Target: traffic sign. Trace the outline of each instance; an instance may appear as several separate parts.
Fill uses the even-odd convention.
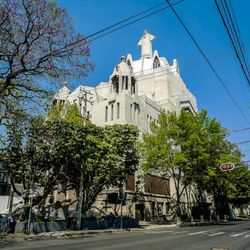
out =
[[[233,170],[235,167],[234,163],[230,162],[226,162],[228,163],[222,163],[220,166],[221,171],[223,171],[224,172]]]

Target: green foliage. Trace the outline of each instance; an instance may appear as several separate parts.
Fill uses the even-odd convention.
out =
[[[240,168],[237,168],[230,172],[230,179],[234,186],[234,191],[229,194],[228,197],[229,201],[235,205],[238,206],[245,205],[250,203],[250,172],[247,166],[245,165],[241,165]]]
[[[69,122],[75,123],[78,124],[82,124],[85,122],[82,117],[79,109],[76,103],[70,104],[72,105],[68,104],[60,103],[61,104],[53,105],[52,107],[48,113],[48,119],[53,120],[59,120],[63,119]]]
[[[76,103],[72,103],[74,104],[68,106],[66,111],[65,114],[64,119],[68,121],[73,123],[77,123],[79,124],[83,123],[83,119],[81,115],[80,111]]]
[[[89,61],[90,50],[87,39],[83,40],[84,36],[75,31],[72,25],[71,19],[65,9],[59,7],[56,1],[44,0],[35,1],[21,0],[0,1],[0,13],[1,19],[0,40],[5,42],[0,44],[1,52],[0,63],[5,66],[0,68],[1,77],[0,82],[0,126],[4,127],[7,119],[16,115],[18,118],[24,110],[34,111],[34,107],[41,111],[41,105],[37,105],[51,96],[51,84],[57,82],[59,83],[65,79],[85,77],[89,71],[93,69],[93,62]],[[68,49],[69,45],[82,39],[82,43],[75,47]]]
[[[80,181],[83,185],[83,211],[88,210],[95,200],[97,195],[106,186],[111,185],[114,180],[121,178],[125,178],[130,174],[134,172],[138,164],[137,143],[138,130],[134,127],[129,125],[118,125],[106,127],[100,127],[83,120],[79,120],[79,112],[76,106],[62,106],[59,113],[57,109],[52,109],[47,119],[40,117],[32,119],[32,120],[25,130],[18,125],[14,135],[11,130],[8,138],[9,142],[6,147],[2,151],[2,156],[1,160],[10,175],[13,176],[13,187],[15,182],[14,178],[19,180],[24,184],[24,189],[29,190],[33,185],[43,187],[45,192],[34,201],[34,205],[38,204],[42,207],[48,195],[57,187],[60,186],[64,188],[72,188],[76,190],[76,194],[79,195]],[[83,178],[79,179],[82,173]]]
[[[185,188],[191,185],[197,189],[197,200],[199,201],[205,190],[213,195],[217,201],[223,199],[225,202],[230,200],[235,202],[243,195],[242,201],[247,201],[246,196],[249,198],[249,170],[240,170],[238,169],[231,172],[221,172],[219,168],[220,164],[224,162],[240,162],[241,158],[241,154],[237,147],[231,143],[226,138],[227,132],[217,120],[207,118],[207,112],[203,110],[201,113],[195,116],[184,111],[178,116],[174,113],[161,113],[158,121],[151,124],[151,133],[143,135],[143,141],[141,144],[141,153],[144,159],[142,167],[145,173],[160,171],[164,174],[173,177],[177,194],[176,201],[179,202]],[[245,174],[241,176],[241,171]]]

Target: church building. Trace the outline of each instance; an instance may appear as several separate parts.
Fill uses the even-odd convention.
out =
[[[178,63],[176,59],[170,64],[165,57],[160,56],[157,50],[152,51],[152,42],[155,38],[155,36],[145,31],[138,44],[141,48],[141,57],[138,59],[133,59],[132,55],[122,56],[119,63],[115,66],[112,73],[109,77],[108,81],[100,83],[95,87],[80,85],[74,90],[70,91],[66,82],[54,97],[54,103],[75,103],[78,105],[82,115],[88,118],[95,124],[101,126],[117,124],[131,124],[137,126],[141,132],[150,132],[150,122],[157,119],[161,110],[179,113],[183,109],[195,115],[198,111],[196,99],[186,86],[181,77]],[[143,201],[133,203],[127,208],[127,212],[142,220],[151,218],[160,214],[167,215],[169,211],[171,197],[175,191],[171,178],[167,179],[160,176],[147,175],[144,179],[144,183],[141,187],[144,195]],[[112,208],[113,204],[108,204],[107,195],[108,191],[98,196],[97,205],[101,210],[107,211]],[[136,185],[139,174],[137,173],[129,179],[126,186],[127,197],[131,194],[136,191]]]

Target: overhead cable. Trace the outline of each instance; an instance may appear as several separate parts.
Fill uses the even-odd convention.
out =
[[[77,40],[73,42],[52,51],[46,55],[43,56],[43,58],[46,58],[51,56],[65,49],[69,49],[69,50],[82,45],[82,43],[89,42],[96,40],[102,37],[112,33],[132,24],[138,22],[142,20],[158,13],[164,10],[169,8],[169,6],[166,6],[166,2],[165,1],[161,3],[160,3],[149,8],[130,17],[124,19],[114,24],[100,30],[92,34]],[[180,0],[170,4],[172,5],[176,5],[184,1],[185,0]],[[8,69],[8,67],[1,67],[0,69]],[[40,60],[40,58],[33,60],[33,62],[36,60]],[[157,9],[155,11],[151,11],[155,9]],[[164,6],[160,8],[159,9],[160,6]]]
[[[250,73],[249,68],[244,49],[242,39],[241,39],[237,23],[235,18],[233,18],[233,11],[232,6],[227,4],[227,1],[230,2],[229,0],[215,0],[215,3],[218,11],[228,35],[236,56],[238,60],[246,80],[249,86],[250,86]]]
[[[237,108],[241,115],[248,124],[250,124],[250,122],[237,102],[227,87],[222,79],[219,75],[215,68],[210,61],[207,56],[193,36],[178,14],[175,10],[173,6],[170,4],[169,0],[166,0],[166,1],[174,14],[181,24],[187,33],[202,55],[206,62],[214,73],[219,82],[222,86],[234,104],[236,108]]]

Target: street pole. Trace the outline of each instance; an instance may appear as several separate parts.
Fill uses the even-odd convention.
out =
[[[77,229],[80,230],[81,230],[82,211],[83,201],[83,181],[84,179],[82,167],[81,165],[80,171],[80,175],[79,192],[78,202],[77,211]],[[81,105],[83,100],[84,102],[84,107],[83,111],[84,125],[85,127],[85,120],[89,118],[88,116],[87,118],[87,105],[88,101],[92,106],[93,104],[93,97],[92,99],[93,94],[85,89],[81,87],[80,90],[81,97],[80,95],[79,97],[79,101],[81,109],[80,112],[82,112],[82,107]],[[88,100],[88,95],[90,95],[90,97]]]
[[[29,236],[30,232],[31,219],[32,209],[32,198],[30,194],[29,201],[30,206],[29,211],[28,224],[27,233]]]
[[[10,194],[8,204],[9,210],[9,214],[12,214],[13,203],[14,195],[14,191],[10,181]]]
[[[121,216],[120,221],[120,229],[123,230],[123,224],[122,211],[122,207],[123,199],[121,199],[121,204],[120,202],[121,206],[121,209],[120,218]]]
[[[80,230],[81,230],[81,225],[82,211],[83,195],[83,173],[82,168],[81,166],[80,173],[80,179],[79,196],[78,200],[77,213],[77,229]]]
[[[32,181],[29,194],[29,202],[30,206],[29,211],[28,223],[27,232],[28,236],[30,233],[31,223],[32,209],[32,205],[33,199],[32,199],[33,197],[32,190],[34,183],[34,181],[32,177]]]

